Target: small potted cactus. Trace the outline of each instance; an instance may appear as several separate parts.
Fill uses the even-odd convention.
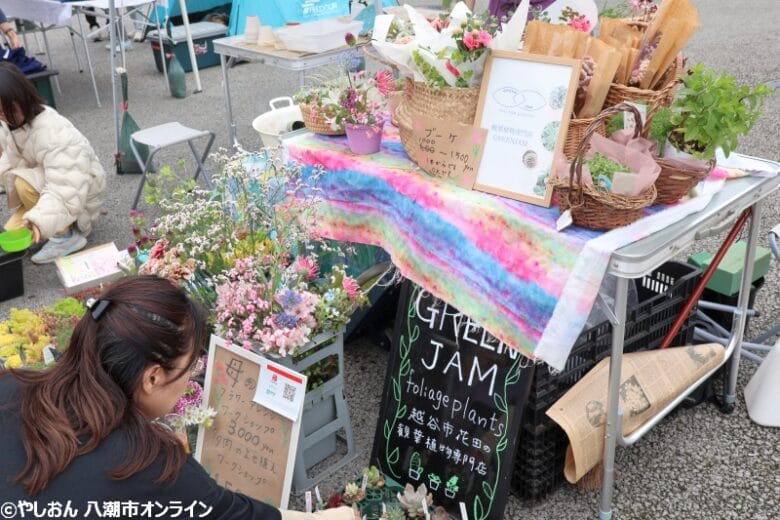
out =
[[[428,477],[429,481],[429,489],[433,491],[438,489],[441,484],[441,479],[437,474],[433,473],[429,473]]]
[[[419,481],[420,480],[423,468],[422,467],[420,454],[418,452],[414,452],[411,457],[409,471],[409,477],[413,480]]]
[[[459,489],[458,482],[459,478],[456,476],[452,476],[446,483],[445,496],[451,499],[455,499],[454,498]]]

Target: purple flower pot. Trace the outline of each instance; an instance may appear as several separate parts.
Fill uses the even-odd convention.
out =
[[[344,125],[350,150],[355,154],[371,154],[379,152],[383,133],[384,120],[380,120],[374,125],[365,125],[346,123]]]

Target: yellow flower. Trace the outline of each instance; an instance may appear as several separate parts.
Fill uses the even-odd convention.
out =
[[[17,354],[6,359],[5,364],[5,368],[22,368],[22,362],[20,356]]]

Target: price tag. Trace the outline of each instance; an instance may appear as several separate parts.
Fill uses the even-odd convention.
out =
[[[306,513],[311,513],[313,512],[312,499],[312,495],[311,491],[306,491],[305,494],[305,503]]]
[[[320,509],[322,509],[324,505],[322,499],[318,486],[315,486],[315,492],[317,503]]]
[[[561,231],[573,224],[573,218],[571,213],[571,209],[567,209],[567,210],[563,212],[559,218],[556,223],[556,227],[557,231]]]
[[[461,520],[468,520],[468,514],[466,506],[467,505],[463,502],[459,502],[459,506],[461,515]]]
[[[428,509],[427,499],[424,496],[421,501],[422,503],[423,510],[425,514],[425,519],[427,520],[431,520],[430,513]]]
[[[368,478],[367,474],[364,474],[363,476],[361,488],[364,494],[365,494],[366,488],[367,488]]]
[[[633,112],[624,112],[624,129],[633,132],[636,127],[636,123]],[[633,102],[626,102],[634,107],[639,111],[643,124],[646,119],[647,105]]]

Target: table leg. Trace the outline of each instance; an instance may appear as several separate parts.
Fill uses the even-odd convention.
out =
[[[763,202],[759,201],[752,208],[747,244],[737,308],[734,314],[730,342],[737,342],[727,367],[727,380],[724,386],[723,405],[723,411],[730,414],[734,409],[736,401],[736,388],[741,352],[742,342],[744,337],[746,317],[752,283],[755,255],[758,239]]]
[[[612,518],[612,502],[614,487],[614,467],[617,438],[622,435],[622,419],[619,407],[619,390],[621,381],[622,363],[626,321],[626,311],[628,291],[628,279],[617,277],[616,283],[614,311],[615,317],[612,334],[612,349],[610,361],[609,382],[607,400],[607,423],[604,444],[603,464],[604,468],[599,519],[608,520]]]
[[[232,147],[237,148],[239,144],[237,139],[235,122],[233,116],[231,99],[230,94],[228,68],[226,55],[220,53],[220,63],[222,74],[223,90],[223,94],[228,125],[228,141]]]
[[[97,106],[100,108],[101,104],[94,71],[89,48],[87,41],[87,37],[85,33],[81,19],[80,12],[77,11],[76,17],[79,25],[79,36],[81,37],[84,47],[87,62],[90,73]]]
[[[52,56],[49,45],[45,27],[41,26],[41,32],[43,36],[45,48],[49,65],[53,69],[57,68],[53,64]],[[53,76],[53,80],[59,94],[62,94],[60,84],[57,76]]]
[[[67,27],[71,41],[73,49],[74,55],[79,73],[83,73],[83,68],[81,67],[80,60],[77,49],[74,37],[74,32],[70,26]]]

